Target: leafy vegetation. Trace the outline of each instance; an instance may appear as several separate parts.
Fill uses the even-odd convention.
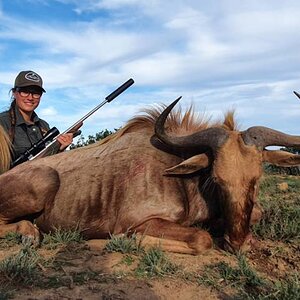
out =
[[[22,236],[18,233],[10,232],[2,239],[0,239],[0,249],[4,249],[8,247],[15,246],[13,245],[20,244],[22,241]]]
[[[219,290],[223,289],[228,285],[236,287],[241,291],[245,292],[251,288],[252,292],[257,292],[265,284],[264,280],[260,278],[257,274],[248,264],[244,256],[238,256],[238,267],[233,267],[228,264],[224,262],[219,262],[219,263],[206,266],[205,271],[199,275],[199,283],[202,283],[210,285]],[[222,283],[220,286],[220,281]]]
[[[72,143],[70,146],[70,150],[86,146],[94,143],[103,139],[117,131],[119,129],[114,129],[114,131],[113,131],[106,129],[95,134],[95,136],[91,135],[89,135],[87,139],[82,135],[78,138],[77,143],[75,144]]]
[[[300,197],[299,197],[300,181],[295,177],[279,177],[270,175],[265,178],[262,183],[259,198],[264,211],[263,217],[259,224],[254,226],[253,230],[256,235],[261,238],[288,242],[289,241],[300,241]],[[288,186],[287,190],[280,190],[279,185],[284,182]]]
[[[139,241],[136,234],[132,234],[129,238],[126,233],[123,235],[113,235],[109,236],[111,237],[105,248],[106,251],[111,252],[120,252],[124,254],[128,253],[133,254],[138,254],[142,252],[143,252],[143,248],[141,244],[141,238]]]
[[[112,235],[110,241],[106,244],[105,250],[109,252],[120,252],[124,254],[129,254],[140,255],[139,260],[138,266],[135,271],[135,274],[140,277],[143,276],[149,277],[164,276],[168,274],[175,274],[179,268],[179,267],[171,262],[160,248],[151,248],[146,251],[141,245],[142,238],[138,240],[136,235],[134,234],[129,237],[126,235],[117,235],[119,236]],[[131,265],[134,260],[132,256],[126,255],[122,261],[125,265]]]
[[[22,283],[32,283],[37,277],[37,268],[40,258],[36,251],[31,247],[26,245],[16,254],[12,255],[0,262],[0,276],[7,278],[11,281]]]
[[[148,251],[144,252],[144,253],[141,257],[137,268],[135,272],[137,276],[156,277],[160,277],[168,275],[173,275],[180,269],[179,266],[171,262],[163,251],[159,248],[150,248]]]
[[[236,257],[238,261],[235,268],[224,262],[208,265],[205,269],[203,273],[198,275],[198,283],[211,286],[223,294],[231,294],[229,299],[238,299],[242,300],[253,299],[263,300],[261,299],[277,300],[300,299],[300,289],[298,275],[297,275],[273,282],[262,278],[249,264],[244,256],[242,255]]]
[[[5,300],[12,299],[14,294],[14,290],[7,284],[3,285],[1,285],[0,288],[0,300]]]
[[[51,249],[55,249],[62,246],[62,245],[66,245],[73,242],[78,243],[79,243],[83,242],[83,238],[80,232],[76,230],[63,230],[59,228],[58,228],[54,230],[54,231],[44,235],[43,238],[42,245],[46,247],[44,248]]]
[[[300,287],[299,274],[296,273],[296,274],[289,276],[283,280],[276,281],[273,288],[273,294],[267,299],[282,300],[295,299],[300,299]]]

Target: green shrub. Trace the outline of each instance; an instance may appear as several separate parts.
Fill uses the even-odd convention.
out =
[[[296,274],[292,276],[289,276],[283,280],[281,280],[275,283],[273,288],[273,292],[268,299],[275,300],[287,300],[291,299],[295,300],[300,299],[300,287],[299,274]]]
[[[94,143],[101,140],[114,133],[119,129],[114,129],[114,131],[113,131],[106,129],[96,133],[96,135],[95,136],[91,135],[88,136],[87,141],[83,135],[80,135],[79,139],[78,139],[76,144],[73,144],[73,142],[70,146],[70,150],[86,146]]]
[[[143,248],[141,244],[141,240],[138,241],[137,236],[136,234],[132,234],[129,238],[126,234],[122,235],[112,235],[110,236],[111,238],[105,247],[105,250],[109,252],[120,252],[124,254],[126,253],[131,254],[138,254],[142,252]]]
[[[0,239],[0,248],[2,249],[13,246],[22,242],[22,235],[18,233],[12,232],[8,232],[5,237]]]
[[[54,249],[58,247],[72,243],[72,242],[79,243],[83,242],[83,238],[80,232],[76,230],[65,230],[58,228],[48,234],[45,234],[43,237],[42,245],[46,247],[44,248],[50,249]]]
[[[251,295],[257,297],[265,292],[269,287],[268,283],[259,276],[257,274],[255,270],[248,265],[245,256],[241,255],[236,258],[238,258],[237,267],[233,267],[228,264],[224,262],[219,263],[206,266],[204,273],[198,276],[198,282],[212,287],[220,291],[224,291],[225,288],[229,286],[233,287],[237,290],[237,294],[231,299],[246,299]]]
[[[15,283],[17,282],[22,283],[32,283],[36,279],[38,272],[37,266],[40,258],[36,251],[31,247],[25,245],[18,253],[7,258],[0,262],[0,275],[1,275]]]
[[[167,275],[174,274],[179,270],[179,266],[176,265],[170,261],[162,250],[158,248],[151,248],[143,254],[141,258],[137,268],[135,271],[138,276],[145,276],[150,277],[163,276]]]
[[[252,267],[250,267],[246,260],[245,256],[241,255],[237,257],[238,263],[236,267],[233,267],[224,262],[219,263],[206,266],[203,274],[197,276],[198,283],[208,285],[225,294],[227,287],[235,287],[235,294],[227,299],[244,300],[261,300],[265,299],[272,300],[292,300],[300,299],[300,291],[299,278],[298,274],[273,282],[261,278]]]

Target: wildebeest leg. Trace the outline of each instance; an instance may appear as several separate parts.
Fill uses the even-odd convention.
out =
[[[195,228],[189,227],[185,227],[181,225],[165,220],[159,219],[152,219],[148,221],[133,229],[137,233],[142,233],[147,236],[144,241],[145,244],[153,244],[160,245],[162,249],[167,251],[180,253],[193,254],[198,254],[212,247],[212,239],[208,232]]]
[[[28,217],[38,213],[42,213],[46,205],[52,203],[53,200],[59,187],[59,178],[57,172],[52,168],[43,166],[41,167],[36,167],[28,165],[24,167],[22,165],[0,176],[0,237],[4,237],[9,232],[14,232],[19,233],[32,239],[36,242],[39,237],[39,230],[30,221],[24,220]]]
[[[19,233],[24,237],[28,238],[30,240],[34,242],[32,243],[38,244],[39,242],[39,238],[40,236],[38,228],[31,223],[31,222],[24,220],[18,222],[10,224],[6,224],[0,223],[0,238],[1,238],[5,237],[8,233],[12,232]]]

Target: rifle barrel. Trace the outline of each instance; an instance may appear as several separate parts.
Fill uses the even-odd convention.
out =
[[[131,78],[128,80],[114,91],[105,98],[105,100],[98,105],[85,115],[79,120],[62,133],[59,135],[64,134],[69,132],[85,120],[94,113],[105,104],[112,101],[114,99],[128,88],[134,83],[134,80]],[[48,147],[49,147],[54,143],[56,142],[56,137],[53,141],[48,144],[46,148],[45,148],[36,155],[35,156],[31,158],[31,160],[35,159],[39,157],[43,157],[43,155],[46,151]]]
[[[300,99],[300,94],[295,91],[294,90],[294,94]]]
[[[62,133],[63,134],[67,133],[79,124],[85,120],[100,108],[109,101],[106,100],[104,101],[98,105],[84,116],[79,120],[75,123]]]
[[[128,80],[104,99],[108,100],[106,101],[109,102],[110,102],[123,92],[128,88],[134,83],[134,80],[131,78]]]
[[[95,112],[99,109],[105,104],[110,102],[123,92],[128,88],[134,83],[134,80],[131,78],[128,80],[114,91],[109,95],[105,98],[105,100],[89,112],[74,124],[62,133],[63,134],[67,133],[79,124],[85,120]]]

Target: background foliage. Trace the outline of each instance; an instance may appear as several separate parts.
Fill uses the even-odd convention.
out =
[[[106,129],[95,134],[95,136],[93,135],[89,135],[87,139],[82,135],[80,135],[79,139],[78,139],[76,144],[72,143],[70,146],[70,150],[86,146],[94,143],[101,140],[114,133],[119,129],[114,129],[114,131],[113,131]]]

